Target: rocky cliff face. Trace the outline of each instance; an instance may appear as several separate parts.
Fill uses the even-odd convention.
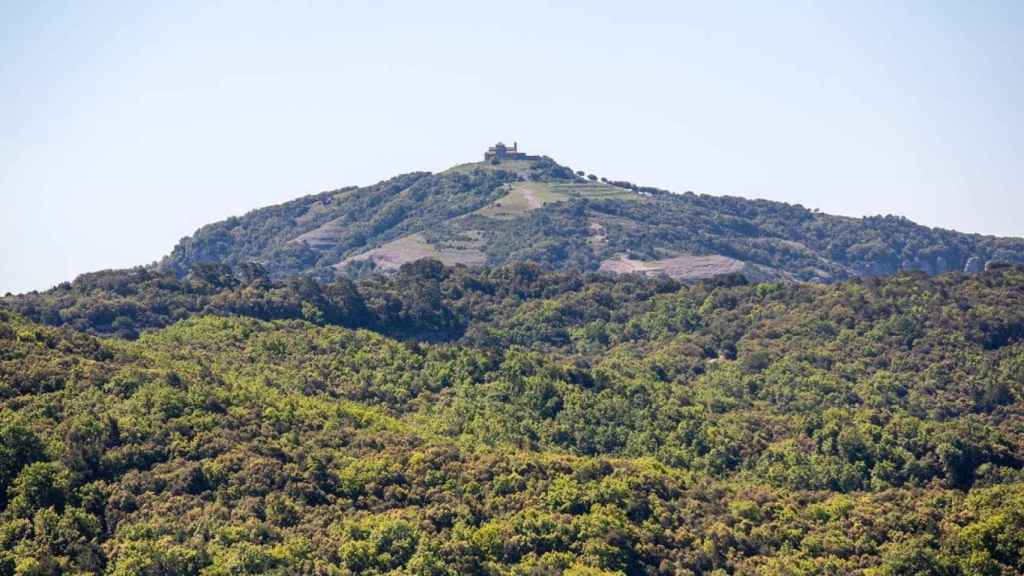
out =
[[[887,276],[901,272],[921,271],[931,275],[952,272],[961,272],[969,274],[981,273],[994,263],[1000,262],[1002,260],[987,260],[978,256],[972,256],[963,261],[950,261],[941,256],[930,260],[919,258],[901,260],[898,266],[890,261],[876,261],[862,263],[854,266],[854,275],[869,277]]]
[[[979,273],[984,270],[985,264],[982,259],[976,256],[971,256],[973,257],[969,258],[964,268],[964,273],[973,274]]]
[[[934,274],[947,272],[951,270],[945,260],[940,256],[933,261],[925,259],[904,260],[901,265],[901,271],[922,271],[928,274]]]

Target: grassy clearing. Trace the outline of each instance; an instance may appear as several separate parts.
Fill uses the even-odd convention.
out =
[[[505,160],[497,164],[493,164],[485,161],[461,164],[450,168],[444,171],[443,174],[456,173],[470,173],[478,170],[494,172],[495,171],[505,171],[519,173],[524,173],[529,171],[533,166],[536,161],[530,160]]]
[[[509,186],[506,195],[476,212],[481,215],[499,219],[509,219],[518,217],[545,204],[566,201],[573,198],[637,200],[639,196],[634,192],[599,182],[587,182],[583,183],[571,182],[520,182]]]
[[[549,184],[552,193],[570,198],[605,199],[638,200],[640,195],[630,190],[614,186],[601,182],[554,182]]]

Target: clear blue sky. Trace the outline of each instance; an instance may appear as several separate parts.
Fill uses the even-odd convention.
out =
[[[620,2],[479,2],[67,2],[0,0],[0,292],[44,289],[85,271],[152,263],[200,225],[254,208],[345,185],[367,184],[410,170],[436,170],[478,158],[487,144],[515,140],[528,152],[547,154],[570,167],[663,188],[781,200],[844,215],[899,213],[923,224],[1001,235],[1024,236],[1024,161],[1024,2]]]

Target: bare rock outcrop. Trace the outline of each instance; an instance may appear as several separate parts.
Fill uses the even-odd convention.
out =
[[[985,268],[985,264],[981,257],[973,256],[968,259],[964,268],[964,273],[971,274],[976,274],[982,272]]]

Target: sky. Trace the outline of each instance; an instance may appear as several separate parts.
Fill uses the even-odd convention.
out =
[[[1024,112],[1024,2],[870,1],[693,2],[675,1],[336,2],[177,2],[0,0],[0,293],[46,289],[83,272],[153,263],[201,225],[299,196],[477,160],[487,146],[501,140],[597,175],[672,190],[779,200],[842,215],[900,214],[925,225],[996,235],[1024,237]]]

